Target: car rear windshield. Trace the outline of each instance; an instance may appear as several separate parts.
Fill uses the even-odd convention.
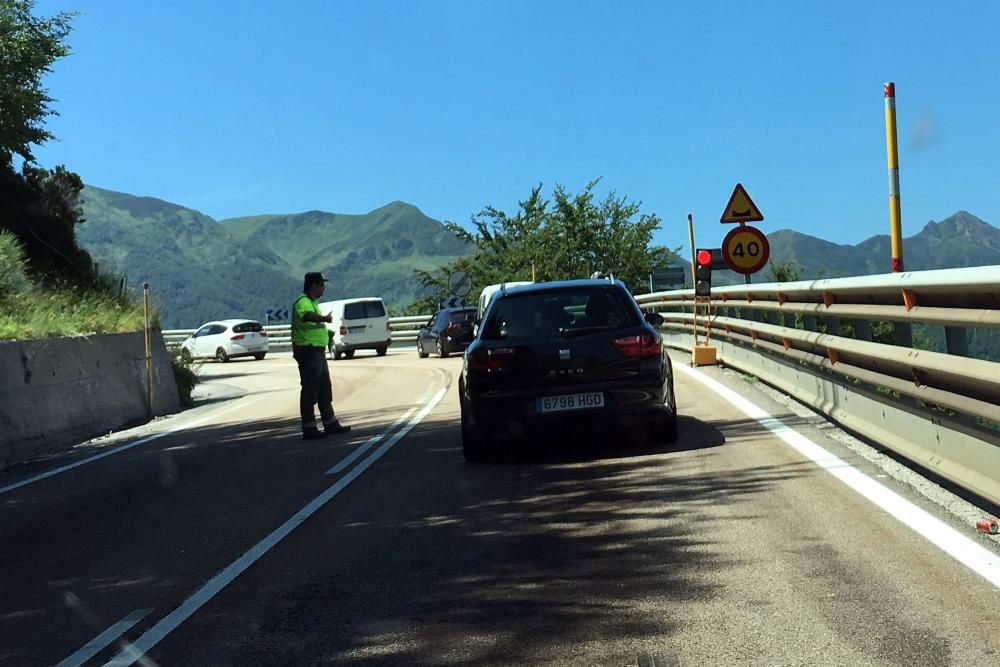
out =
[[[383,303],[378,300],[371,300],[348,303],[344,305],[344,320],[353,320],[382,317],[386,315],[385,309]]]
[[[262,329],[262,325],[258,322],[245,322],[233,326],[233,333],[239,333],[260,332]]]
[[[476,313],[476,309],[468,309],[470,310],[455,311],[449,312],[449,322],[471,322],[475,320]]]
[[[491,312],[482,337],[487,340],[532,340],[570,337],[605,330],[611,330],[638,326],[641,321],[637,310],[631,302],[631,297],[619,289],[610,286],[571,288],[555,291],[542,291],[506,296],[497,302]]]

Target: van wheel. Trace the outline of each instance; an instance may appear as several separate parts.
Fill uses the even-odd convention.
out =
[[[225,363],[229,361],[229,356],[223,348],[218,348],[216,352],[215,359],[219,362]]]
[[[385,347],[378,347],[376,351],[378,356],[386,356],[387,352],[387,348]]]
[[[343,353],[341,350],[334,348],[333,352],[333,356],[334,360],[338,360],[338,361],[342,359]]]
[[[259,361],[264,359],[266,353],[255,353],[254,356],[255,360]]]
[[[353,359],[353,358],[355,354],[355,350],[346,350],[345,352],[344,350],[344,355],[348,360]]]

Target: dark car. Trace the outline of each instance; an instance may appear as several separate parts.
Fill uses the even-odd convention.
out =
[[[425,327],[419,330],[416,341],[417,351],[420,358],[425,358],[434,350],[442,359],[450,354],[464,351],[474,338],[473,331],[474,322],[477,312],[476,308],[447,308],[438,311],[432,318]]]
[[[677,414],[671,363],[656,327],[663,322],[658,314],[644,314],[621,282],[595,279],[541,283],[502,290],[495,296],[484,314],[478,334],[466,351],[459,387],[464,458],[470,461],[485,461],[503,441],[532,429],[571,424],[606,423],[624,428],[651,427],[657,442],[671,442],[677,438]]]

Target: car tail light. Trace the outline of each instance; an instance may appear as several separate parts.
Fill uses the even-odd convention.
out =
[[[386,322],[386,330],[389,331],[391,330],[390,324],[387,320]]]
[[[342,336],[347,335],[348,331],[346,326],[341,326],[339,330],[339,334]]]
[[[648,333],[640,334],[616,338],[612,341],[614,345],[625,357],[636,358],[653,357],[661,354],[661,340],[657,337]]]
[[[495,348],[491,349],[477,348],[469,357],[469,368],[472,370],[485,370],[491,372],[495,371],[508,370],[512,368],[516,352],[515,348]]]
[[[260,336],[265,337],[269,336],[268,335],[266,331],[260,330],[262,331],[258,332]]]
[[[461,329],[461,325],[457,322],[451,322],[447,327],[444,333],[447,335],[453,335],[458,333]]]
[[[234,336],[230,337],[232,341],[237,341],[242,340],[246,337],[242,334]]]

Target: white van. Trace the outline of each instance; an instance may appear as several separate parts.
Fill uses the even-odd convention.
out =
[[[317,304],[322,315],[333,314],[333,321],[326,325],[330,333],[329,349],[336,360],[353,358],[355,350],[375,350],[378,356],[384,356],[392,342],[387,313],[382,299],[377,297],[366,297],[325,302]]]
[[[530,281],[517,281],[491,285],[484,287],[479,298],[478,308],[476,318],[476,322],[480,322],[492,296],[501,289],[502,286],[506,288],[524,285],[534,284]]]

